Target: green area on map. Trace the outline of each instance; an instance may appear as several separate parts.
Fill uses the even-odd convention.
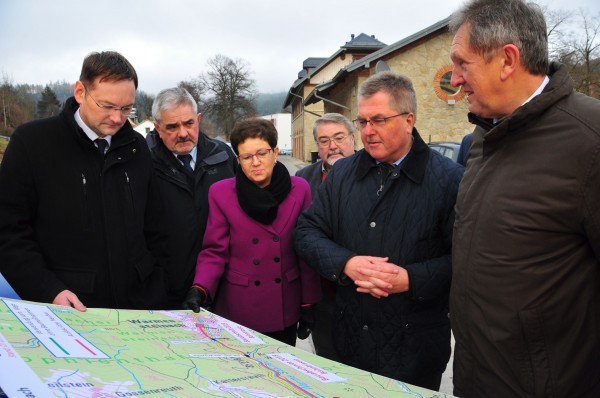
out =
[[[224,397],[446,397],[447,395],[418,388],[401,382],[346,366],[289,346],[252,331],[246,330],[265,344],[244,343],[223,326],[224,319],[205,311],[197,314],[187,311],[146,311],[94,309],[81,313],[69,308],[47,305],[53,313],[78,333],[77,341],[87,346],[90,352],[103,358],[60,358],[53,355],[19,320],[0,299],[0,333],[45,385],[58,397],[121,397],[144,396],[195,397],[201,396]],[[286,361],[296,360],[309,366],[292,367]]]

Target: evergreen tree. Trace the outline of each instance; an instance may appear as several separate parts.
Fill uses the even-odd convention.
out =
[[[52,116],[57,115],[60,111],[60,104],[58,100],[56,95],[48,84],[44,89],[42,93],[41,99],[37,102],[38,114],[38,118],[43,118]]]

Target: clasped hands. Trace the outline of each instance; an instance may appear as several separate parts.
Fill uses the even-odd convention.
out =
[[[357,286],[357,292],[363,293],[367,293],[376,298],[387,297],[391,294],[408,291],[409,286],[408,273],[405,269],[395,264],[389,262],[389,257],[361,256],[356,256],[347,261],[344,272]]]

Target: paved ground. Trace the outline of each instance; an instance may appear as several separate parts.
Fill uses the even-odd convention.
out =
[[[452,394],[453,389],[452,372],[453,355],[452,355],[448,364],[445,372],[442,377],[440,392],[448,394]],[[296,171],[309,164],[307,163],[287,155],[282,155],[277,159],[288,168],[290,175],[294,175]],[[297,347],[312,353],[315,353],[311,338],[304,340],[297,340]],[[454,349],[454,339],[452,339],[452,349]]]

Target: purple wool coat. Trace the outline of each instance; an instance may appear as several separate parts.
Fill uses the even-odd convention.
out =
[[[198,257],[194,282],[206,287],[215,301],[214,313],[259,332],[270,332],[279,331],[299,321],[301,304],[314,304],[321,299],[319,275],[296,255],[293,245],[293,231],[300,213],[310,205],[311,193],[307,181],[297,177],[291,177],[291,191],[279,207],[276,220],[270,225],[264,225],[250,218],[241,208],[236,195],[235,178],[226,179],[213,184],[209,191],[209,216],[202,249]]]

